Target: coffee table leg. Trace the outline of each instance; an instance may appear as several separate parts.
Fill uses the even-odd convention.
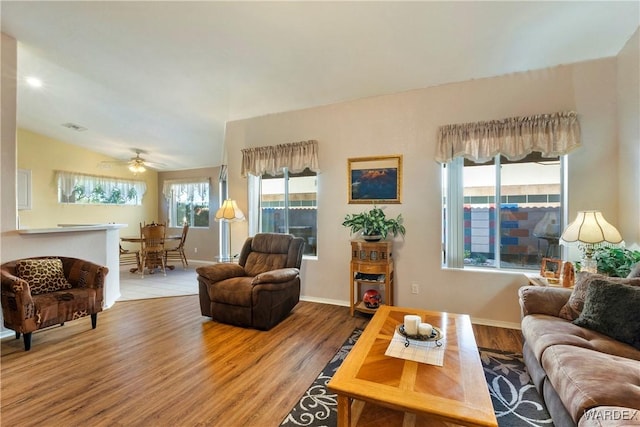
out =
[[[350,397],[338,395],[338,414],[337,427],[347,427],[351,426],[351,401]]]

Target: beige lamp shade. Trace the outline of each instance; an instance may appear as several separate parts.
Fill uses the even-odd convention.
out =
[[[239,209],[235,201],[231,199],[226,199],[221,207],[217,211],[215,215],[215,221],[225,221],[230,222],[241,221],[245,219],[244,213]]]
[[[561,236],[561,240],[565,242],[578,242],[588,244],[596,244],[605,242],[615,244],[622,242],[623,239],[617,229],[605,220],[601,212],[597,211],[579,211],[576,218],[566,229]]]

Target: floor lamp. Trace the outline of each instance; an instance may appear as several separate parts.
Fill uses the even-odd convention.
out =
[[[238,207],[234,199],[226,199],[218,210],[215,215],[215,221],[219,222],[221,221],[227,224],[226,233],[227,240],[223,256],[219,258],[223,262],[230,262],[234,260],[231,254],[231,246],[230,223],[245,220],[244,214]]]

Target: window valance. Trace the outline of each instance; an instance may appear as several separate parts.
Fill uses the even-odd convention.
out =
[[[314,140],[298,142],[286,144],[242,149],[243,157],[241,175],[246,178],[249,173],[255,176],[260,176],[266,173],[275,176],[282,175],[282,168],[287,167],[292,173],[298,173],[307,168],[315,172],[319,172],[318,157],[318,142]]]
[[[179,195],[179,198],[191,201],[198,200],[208,201],[209,197],[210,177],[196,177],[194,178],[186,178],[170,180],[165,180],[163,184],[163,188],[162,192],[166,200],[171,200],[173,195]]]
[[[546,114],[523,117],[515,117],[486,122],[446,125],[439,128],[436,161],[443,163],[447,162],[456,157],[463,157],[478,163],[485,163],[500,154],[511,160],[519,160],[534,151],[542,153],[546,157],[553,157],[563,155],[580,146],[580,128],[576,112],[557,112],[559,113]]]
[[[55,171],[59,191],[63,197],[60,202],[69,203],[93,203],[116,204],[129,204],[140,205],[147,188],[145,181],[130,180],[113,177],[95,175],[64,171]]]

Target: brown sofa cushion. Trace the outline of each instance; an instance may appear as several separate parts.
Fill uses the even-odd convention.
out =
[[[71,289],[72,285],[68,282],[64,274],[62,261],[57,258],[46,258],[44,259],[24,259],[16,262],[16,275],[29,283],[29,287],[32,295],[36,295],[60,290]]]
[[[541,362],[553,387],[557,392],[572,418],[577,423],[585,411],[593,407],[605,405],[618,406],[640,410],[640,371],[638,367],[638,361],[615,356],[569,345],[557,345],[549,348],[544,352]]]
[[[615,283],[620,283],[633,286],[640,286],[640,278],[622,278],[608,277],[603,275],[592,273],[582,272],[578,273],[573,291],[567,303],[560,309],[559,316],[568,320],[574,320],[578,318],[583,309],[587,289],[590,283],[596,280],[604,280]]]
[[[536,314],[525,316],[522,320],[522,332],[525,340],[539,361],[546,349],[555,345],[566,345],[584,348],[604,353],[634,360],[640,363],[640,350],[598,332],[578,326],[569,321],[554,316]]]
[[[614,283],[604,280],[594,280],[589,284],[586,294],[583,311],[577,319],[572,322],[577,325],[600,332],[613,338],[631,345],[640,350],[640,287]]]

